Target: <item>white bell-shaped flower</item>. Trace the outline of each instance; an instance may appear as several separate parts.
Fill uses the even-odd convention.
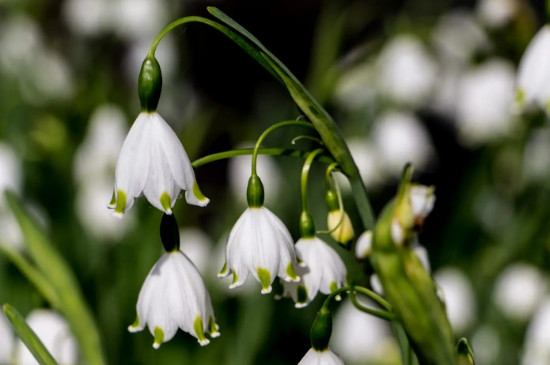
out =
[[[204,334],[208,334],[213,338],[219,336],[219,328],[216,323],[210,297],[200,273],[186,255],[178,250],[163,254],[148,275],[141,289],[137,304],[137,318],[135,323],[129,327],[129,332],[136,332],[141,330],[147,325],[154,338],[153,348],[159,348],[161,344],[170,340],[176,333],[179,328],[197,338],[201,346],[210,343]]]
[[[180,194],[180,190],[185,190],[185,196],[187,203],[204,207],[209,201],[200,191],[196,182],[194,172],[189,159],[179,139],[173,130],[157,112],[141,112],[131,128],[123,144],[118,160],[116,169],[115,194],[114,199],[109,206],[114,209],[114,216],[122,216],[133,204],[135,199],[143,194],[153,206],[169,214]]]
[[[536,104],[543,109],[548,110],[550,105],[550,69],[548,66],[550,63],[550,25],[547,24],[540,29],[529,44],[520,62],[519,66],[517,82],[518,92],[518,102],[521,107]]]
[[[325,294],[329,294],[345,284],[347,271],[344,263],[336,251],[325,242],[317,237],[311,237],[309,238],[302,238],[298,240],[295,247],[298,258],[300,262],[300,266],[296,270],[301,279],[299,283],[289,282],[283,282],[284,288],[284,295],[292,297],[295,302],[296,308],[301,308],[307,306],[315,297],[319,291]]]
[[[262,284],[261,294],[271,293],[271,285],[275,277],[278,276],[287,282],[300,280],[294,269],[296,262],[296,255],[292,238],[288,230],[280,219],[267,208],[260,206],[247,208],[237,221],[231,231],[226,246],[226,263],[218,277],[225,277],[231,273],[233,274],[233,280],[229,288],[233,288],[241,286],[250,274]]]
[[[300,361],[297,365],[344,365],[343,360],[335,353],[328,348],[324,350],[320,351],[311,348],[306,354]]]

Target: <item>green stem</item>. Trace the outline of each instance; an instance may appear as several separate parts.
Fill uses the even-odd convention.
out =
[[[369,314],[377,316],[377,317],[391,321],[397,318],[395,314],[392,311],[391,305],[384,299],[373,291],[363,287],[351,285],[342,287],[330,293],[325,300],[322,307],[328,307],[331,301],[341,294],[344,293],[351,293],[349,294],[359,293],[364,295],[370,298],[376,302],[386,310],[382,311],[366,307],[357,302],[355,296],[350,294],[350,299],[356,308]]]
[[[277,123],[273,125],[268,128],[261,134],[256,143],[252,156],[252,176],[256,175],[256,167],[258,151],[262,142],[270,133],[279,128],[289,126],[298,126],[315,129],[311,123],[307,122],[292,120],[294,121],[285,121]]]
[[[358,302],[355,292],[350,292],[349,296],[352,303],[357,309],[368,314],[390,321],[394,320],[398,317],[396,315],[390,312],[383,310],[379,310],[371,308],[364,306]]]
[[[244,149],[231,150],[208,155],[193,161],[192,166],[195,168],[217,161],[234,157],[248,155],[252,155],[254,151],[253,147]],[[263,155],[282,156],[286,156],[304,159],[306,158],[310,152],[296,149],[271,148],[258,149],[257,153]],[[326,155],[318,156],[318,161],[329,164],[335,162],[332,158]]]
[[[304,164],[302,169],[301,180],[301,188],[302,208],[302,212],[307,212],[308,200],[307,188],[308,184],[308,179],[310,168],[315,158],[325,150],[320,148],[310,152]]]

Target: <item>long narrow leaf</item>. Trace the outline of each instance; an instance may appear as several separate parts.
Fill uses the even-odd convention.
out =
[[[15,308],[8,304],[3,304],[3,310],[7,317],[13,329],[35,358],[41,365],[56,365],[57,363],[41,341],[34,332],[28,325],[20,314]]]
[[[85,303],[84,298],[73,273],[63,258],[55,249],[45,234],[29,216],[16,196],[11,192],[7,191],[5,196],[19,224],[24,237],[26,248],[40,271],[53,287],[59,299],[59,308],[66,318],[79,344],[83,356],[89,365],[104,365],[104,361],[98,332],[90,312]]]
[[[18,251],[3,244],[0,244],[0,252],[6,256],[37,289],[48,302],[56,309],[61,310],[59,298],[51,282],[46,279],[43,274]]]

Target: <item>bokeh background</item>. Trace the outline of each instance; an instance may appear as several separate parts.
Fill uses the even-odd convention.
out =
[[[516,0],[440,1],[418,0],[276,1],[74,0],[0,0],[0,189],[15,190],[74,271],[101,333],[106,358],[110,364],[296,364],[309,348],[308,330],[323,299],[319,297],[305,309],[295,309],[290,299],[274,300],[274,295],[260,295],[257,282],[229,292],[229,281],[215,277],[223,265],[226,234],[245,207],[246,182],[250,172],[250,157],[217,162],[196,169],[198,183],[212,202],[204,209],[177,202],[175,213],[181,229],[182,247],[200,270],[210,291],[222,336],[201,348],[191,336],[181,333],[155,351],[149,333],[130,334],[126,327],[135,320],[135,305],[142,282],[162,252],[158,230],[162,214],[141,198],[122,221],[111,217],[106,206],[111,197],[116,160],[125,135],[138,112],[137,81],[140,65],[154,36],[170,21],[185,15],[207,15],[206,5],[217,6],[253,33],[298,76],[330,112],[345,133],[377,213],[394,194],[403,163],[410,161],[415,165],[415,180],[436,187],[437,202],[419,239],[428,252],[431,269],[444,294],[455,334],[469,337],[480,365],[550,364],[549,218],[550,214],[550,128],[543,110],[518,113],[515,101],[517,64],[530,39],[545,22],[545,2]],[[262,131],[275,122],[299,117],[299,110],[276,80],[221,34],[200,24],[175,30],[161,42],[156,55],[163,70],[164,86],[158,110],[179,135],[191,159],[229,149],[251,146]],[[398,349],[386,324],[359,312],[343,301],[336,312],[331,346],[350,364],[399,364]],[[11,303],[48,337],[57,332],[56,343],[63,348],[58,359],[67,364],[82,363],[67,325],[9,260],[0,254],[0,303]],[[288,157],[260,158],[259,174],[266,186],[266,205],[284,220],[294,237],[298,237],[300,161]],[[29,364],[4,318],[0,316],[0,364]],[[25,252],[20,230],[3,197],[0,201],[0,243]],[[319,229],[326,227],[321,166],[313,168],[309,201]],[[326,237],[348,264],[349,281],[369,286],[370,268]],[[291,129],[276,132],[266,140],[265,146],[292,147],[290,140],[304,131]],[[362,231],[345,179],[341,179],[345,203],[358,234]],[[294,148],[312,148],[303,139]]]

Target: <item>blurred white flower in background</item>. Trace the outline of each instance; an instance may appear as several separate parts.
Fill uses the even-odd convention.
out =
[[[49,100],[61,100],[72,96],[74,89],[74,82],[72,73],[69,65],[59,52],[46,47],[40,33],[38,25],[30,18],[22,16],[12,17],[0,26],[0,65],[1,69],[19,82],[20,91],[26,102],[37,105]]]
[[[367,361],[373,361],[384,359],[390,363],[389,359],[394,358],[399,359],[399,351],[396,342],[392,335],[391,328],[388,322],[362,312],[355,308],[349,300],[345,300],[339,307],[334,315],[332,336],[329,347],[333,348],[344,360],[346,364],[363,364]],[[373,306],[371,301],[358,296],[358,300],[364,305]]]
[[[364,62],[344,72],[338,80],[334,88],[334,97],[337,103],[343,108],[351,111],[355,111],[364,109],[373,108],[376,100],[376,90],[373,86],[375,81],[375,70],[372,63]]]
[[[496,307],[505,315],[511,319],[519,321],[527,321],[533,314],[547,293],[548,286],[548,282],[545,274],[535,267],[525,263],[516,263],[507,267],[498,277],[495,283],[493,297]]]
[[[4,192],[7,190],[11,190],[17,193],[21,192],[22,182],[22,169],[20,160],[11,146],[6,143],[0,141],[0,208],[6,208],[6,203],[4,199]]]
[[[465,65],[469,62],[476,52],[485,49],[489,46],[489,41],[487,35],[471,14],[465,11],[461,10],[442,15],[438,21],[432,32],[432,41],[437,51],[442,65],[444,69]]]
[[[55,359],[61,365],[69,365],[79,363],[77,343],[65,319],[58,313],[52,310],[40,309],[35,309],[27,316],[26,321],[30,327]],[[16,365],[33,365],[38,363],[30,352],[22,342],[18,339],[15,350]]]
[[[115,0],[111,2],[112,25],[115,33],[124,38],[129,39],[141,39],[147,37],[153,38],[168,22],[168,13],[165,1],[151,0]]]
[[[10,325],[6,317],[3,312],[0,312],[0,364],[11,364],[14,348],[15,340],[15,336],[11,329]]]
[[[523,353],[521,363],[523,365],[550,365],[550,297],[547,296],[542,303],[532,318],[527,328],[524,345]]]
[[[515,77],[513,67],[507,60],[493,59],[471,69],[466,72],[460,81],[457,99],[457,129],[461,140],[465,145],[475,146],[493,141],[509,134],[513,128],[514,116],[512,112],[514,93]]]
[[[75,180],[77,184],[77,195],[75,201],[75,210],[81,222],[87,230],[97,238],[108,239],[118,239],[135,224],[134,216],[130,214],[126,219],[118,221],[112,218],[106,209],[113,192],[112,181],[120,148],[125,138],[127,131],[127,119],[121,109],[113,105],[105,104],[97,107],[91,115],[86,134],[84,139],[77,149],[73,162],[73,171]]]
[[[246,194],[248,183],[251,173],[252,157],[248,155],[246,156],[240,156],[232,158],[228,161],[228,170],[229,188],[233,196],[242,206],[246,206]],[[266,204],[268,204],[279,196],[281,185],[281,173],[277,164],[272,156],[264,155],[258,155],[257,162],[257,173],[260,177],[264,186]],[[254,148],[254,143],[245,143],[237,148]]]
[[[401,35],[394,38],[387,43],[381,52],[377,60],[376,67],[376,83],[382,96],[389,98],[397,103],[412,107],[416,107],[422,105],[430,95],[438,72],[437,65],[432,59],[419,39],[411,35]]]
[[[482,0],[477,3],[477,14],[481,22],[487,25],[487,26],[495,28],[507,25],[515,15],[519,9],[520,5],[518,0]]]
[[[352,137],[348,139],[348,146],[358,168],[362,179],[367,188],[372,188],[377,186],[384,180],[382,164],[378,159],[372,142],[363,137]],[[341,184],[344,186],[349,186],[349,184]]]
[[[63,2],[62,13],[64,20],[72,32],[86,36],[93,36],[100,35],[106,31],[111,26],[110,11],[110,5],[112,2],[108,0],[67,0]]]
[[[531,131],[523,154],[523,164],[522,162],[524,178],[528,181],[537,181],[543,183],[548,178],[550,171],[550,129],[548,126]]]
[[[449,267],[438,270],[434,275],[434,278],[443,294],[448,317],[453,329],[457,334],[464,333],[473,322],[476,316],[475,294],[470,282],[463,272],[456,268]]]
[[[217,261],[212,260],[212,242],[209,236],[203,231],[197,228],[185,228],[180,230],[180,249],[194,264],[201,273],[207,272],[211,270],[215,271],[218,269],[217,265]]]
[[[4,195],[5,190],[11,190],[17,194],[21,193],[23,180],[22,167],[22,163],[11,146],[4,142],[0,142],[0,232],[2,233],[0,239],[0,244],[5,244],[11,247],[17,248],[21,248],[23,242],[22,233],[16,220],[6,202]]]
[[[517,79],[518,104],[520,109],[524,107],[529,108],[536,104],[539,107],[548,111],[550,103],[550,69],[548,65],[550,61],[550,25],[546,24],[535,35],[527,47],[520,61]]]
[[[471,343],[476,359],[476,363],[483,364],[495,364],[501,350],[501,344],[498,332],[492,327],[486,325],[478,328],[471,337]],[[536,364],[528,364],[532,365]]]
[[[423,125],[412,115],[394,111],[390,111],[382,115],[375,121],[371,135],[371,138],[380,168],[389,175],[393,177],[400,177],[404,166],[407,162],[411,162],[415,168],[422,171],[428,166],[434,157],[434,150],[429,136]]]

